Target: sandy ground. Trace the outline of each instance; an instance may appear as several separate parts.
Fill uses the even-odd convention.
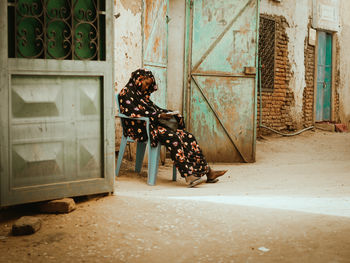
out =
[[[0,212],[0,262],[201,262],[350,262],[350,133],[342,134],[317,131],[305,133],[296,137],[270,137],[257,143],[257,162],[253,164],[214,164],[213,168],[230,170],[217,184],[206,184],[194,189],[186,188],[184,180],[179,178],[177,182],[171,182],[171,162],[160,168],[157,185],[153,187],[146,185],[145,171],[139,175],[129,171],[130,164],[124,162],[121,176],[117,179],[115,195],[111,196],[77,200],[77,209],[70,214],[56,215],[37,214],[34,206],[28,205],[6,210]],[[33,215],[39,217],[44,221],[40,231],[30,236],[15,237],[10,235],[10,228],[13,221],[23,215]]]

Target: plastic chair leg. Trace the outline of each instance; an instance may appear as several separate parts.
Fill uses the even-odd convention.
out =
[[[150,144],[149,147],[148,166],[148,182],[146,182],[150,185],[155,185],[158,171],[159,160],[160,150],[160,145],[159,143],[157,147],[150,147]]]
[[[118,157],[117,164],[115,172],[116,176],[120,175],[119,174],[120,169],[123,157],[125,150],[125,148],[127,143],[127,139],[123,134],[122,138],[119,151]]]
[[[172,181],[176,181],[177,177],[177,174],[175,173],[177,173],[175,164],[173,164],[173,174]]]
[[[142,165],[145,153],[146,145],[146,143],[138,142],[137,143],[136,160],[135,167],[135,171],[139,173],[140,172],[141,172]]]

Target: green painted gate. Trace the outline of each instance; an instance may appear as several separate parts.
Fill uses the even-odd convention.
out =
[[[143,66],[152,71],[156,79],[158,87],[158,91],[152,95],[152,98],[156,104],[162,107],[166,107],[167,95],[167,67],[168,59],[167,61],[168,29],[168,16],[169,0],[144,0],[143,5]]]
[[[318,42],[317,77],[317,81],[316,104],[316,121],[331,121],[331,112],[332,78],[332,36],[330,33],[322,32],[318,32]]]
[[[0,184],[0,205],[4,206],[66,197],[114,191],[114,102],[112,50],[113,45],[112,16],[112,1],[94,0],[5,0],[0,3],[0,24],[2,35],[0,42],[1,83],[0,90],[0,125],[1,129],[0,146],[1,177]]]
[[[187,75],[185,97],[185,113],[189,128],[195,135],[199,141],[208,160],[218,162],[255,162],[256,114],[256,83],[258,18],[259,0],[239,0],[235,1],[215,0],[193,1],[187,1],[187,68]]]

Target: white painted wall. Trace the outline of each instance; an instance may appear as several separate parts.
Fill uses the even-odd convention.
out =
[[[339,93],[340,111],[340,116],[341,122],[345,124],[350,128],[350,50],[349,46],[350,40],[350,18],[349,20],[350,12],[350,0],[342,0],[341,3],[340,15],[341,21],[341,28],[339,33],[340,57],[339,65],[340,71],[340,84],[338,88]]]
[[[302,111],[303,101],[303,91],[306,86],[305,77],[304,52],[304,41],[308,34],[308,28],[309,18],[312,13],[312,1],[308,0],[284,0],[279,3],[269,0],[262,0],[260,13],[285,17],[290,27],[286,30],[289,38],[288,49],[289,53],[288,55],[292,73],[289,86],[294,93],[295,104],[291,106],[291,114],[298,125],[301,125],[303,113]]]
[[[168,25],[169,26],[168,49],[168,79],[167,83],[168,85],[167,90],[168,100],[167,104],[169,109],[176,110],[182,112],[183,98],[184,55],[184,51],[185,21],[185,0],[169,0],[169,16],[171,19]]]

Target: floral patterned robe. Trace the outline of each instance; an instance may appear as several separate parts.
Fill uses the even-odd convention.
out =
[[[159,122],[160,114],[168,112],[170,110],[163,109],[154,104],[150,98],[150,94],[158,89],[153,74],[149,71],[142,69],[133,72],[128,84],[119,92],[118,100],[121,113],[131,117],[150,117],[150,123],[151,145],[156,146],[159,142],[164,145],[170,152],[171,157],[182,177],[186,177],[192,175],[200,177],[208,173],[209,167],[201,150],[194,136],[185,130],[183,117],[179,114],[174,116],[178,123],[178,128],[174,130]],[[124,135],[132,138],[137,141],[147,141],[146,122],[141,120],[123,119],[122,122]],[[153,82],[149,87],[147,91],[141,92],[141,84],[138,80],[140,76],[146,76],[152,78]]]

